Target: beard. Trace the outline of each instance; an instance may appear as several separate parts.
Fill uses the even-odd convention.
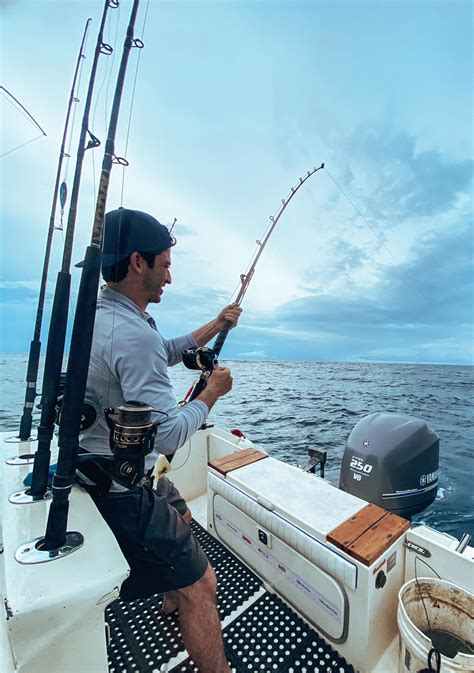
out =
[[[163,287],[162,283],[152,277],[150,273],[146,273],[143,279],[143,289],[146,294],[149,303],[159,303],[161,300],[161,296],[163,292]]]

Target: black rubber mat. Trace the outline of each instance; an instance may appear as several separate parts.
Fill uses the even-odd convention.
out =
[[[234,673],[353,673],[353,667],[348,664],[277,596],[265,593],[223,630],[226,654]],[[108,651],[109,659],[109,673],[159,673],[164,665],[184,649],[179,628],[179,620],[176,615],[166,616],[161,609],[161,594],[145,599],[139,599],[127,603],[119,599],[106,609],[106,619],[110,626],[111,640]],[[193,522],[192,527],[215,570],[218,578],[218,608],[222,619],[232,613],[237,606],[242,604],[258,590],[262,583],[251,571],[199,525]],[[194,663],[189,658],[171,670],[175,673],[199,673]]]
[[[106,620],[109,624],[111,637],[108,649],[109,673],[126,673],[150,671],[155,669],[159,671],[162,664],[168,661],[184,649],[180,633],[179,619],[176,615],[166,616],[161,610],[161,595],[158,594],[148,599],[138,599],[127,603],[119,599],[106,609]]]
[[[179,653],[184,650],[179,627],[179,620],[176,615],[166,616],[161,609],[162,596],[157,594],[151,597],[128,602],[118,599],[106,609],[106,620],[109,624],[111,637],[108,653],[110,673],[130,673],[135,671],[142,673],[155,670],[159,671],[161,666]],[[229,615],[255,593],[263,582],[203,528],[193,520],[191,526],[216,573],[218,581],[217,602],[219,613],[222,620]]]
[[[265,594],[223,630],[226,655],[234,673],[354,673],[354,669],[281,600],[275,595]],[[171,669],[173,673],[199,673],[193,662],[189,658],[181,664]]]
[[[263,582],[223,545],[198,524],[193,521],[191,526],[216,573],[217,579],[217,604],[221,620],[228,616],[240,605],[257,592]]]

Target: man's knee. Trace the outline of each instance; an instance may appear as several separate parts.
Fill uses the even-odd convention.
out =
[[[203,576],[193,584],[183,588],[178,589],[178,596],[186,601],[191,601],[191,602],[207,600],[215,601],[217,582],[216,576],[214,570],[210,564],[208,564]]]

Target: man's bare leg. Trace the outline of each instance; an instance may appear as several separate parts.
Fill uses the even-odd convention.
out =
[[[162,608],[163,612],[167,615],[174,613],[178,608],[178,598],[177,591],[171,591],[164,593],[163,597]]]
[[[162,607],[163,612],[168,615],[174,613],[178,608],[178,596],[177,591],[164,592]],[[186,523],[190,523],[192,519],[192,514],[189,507],[182,516]]]
[[[213,568],[208,565],[203,577],[192,585],[178,590],[178,605],[182,637],[185,647],[201,673],[232,673],[225,656],[221,627],[216,605],[216,577]]]

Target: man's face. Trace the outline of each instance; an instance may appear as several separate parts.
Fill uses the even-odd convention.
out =
[[[143,289],[146,295],[148,303],[159,303],[165,287],[167,284],[171,284],[172,280],[170,271],[171,263],[171,250],[169,249],[164,251],[155,257],[155,262],[154,267],[150,269],[147,264],[143,278]]]

